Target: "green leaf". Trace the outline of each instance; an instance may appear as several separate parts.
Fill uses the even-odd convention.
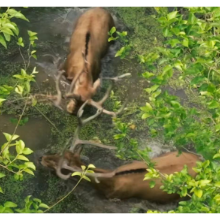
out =
[[[172,39],[169,41],[169,45],[170,44],[172,48],[174,47],[179,43],[181,42],[177,39]]]
[[[150,93],[155,91],[155,89],[156,91],[159,86],[160,85],[153,85],[152,87],[145,89],[144,90],[150,94]]]
[[[215,130],[217,133],[220,129],[220,123],[218,124],[216,124],[215,126]]]
[[[16,30],[16,24],[12,23],[4,23],[3,26],[6,27],[10,28],[11,29]]]
[[[91,182],[92,181],[88,178],[90,177],[84,176],[83,175],[83,179],[87,180],[87,181]]]
[[[8,202],[4,203],[4,207],[10,208],[17,207],[17,204],[13,203],[14,202],[6,201]]]
[[[163,31],[163,33],[164,37],[168,37],[169,35],[169,29],[167,28],[166,27]]]
[[[189,14],[188,23],[191,24],[196,24],[197,20],[197,19],[194,14],[195,13],[191,13]]]
[[[17,87],[16,85],[15,92],[17,93],[21,95],[22,95],[23,91],[24,91],[24,87],[19,85]]]
[[[1,32],[8,34],[13,36],[14,34],[9,28],[3,27],[1,30]]]
[[[141,118],[144,119],[145,119],[152,116],[151,114],[145,113],[144,113]]]
[[[34,54],[30,56],[37,60],[37,56]]]
[[[214,10],[213,13],[214,18],[220,17],[220,8],[218,8]]]
[[[209,109],[212,109],[219,108],[219,103],[216,101],[214,100],[209,103],[208,102],[209,107],[208,105]]]
[[[73,172],[71,176],[80,176],[81,178],[82,173],[80,172],[74,172],[74,174]]]
[[[4,99],[0,98],[0,104],[6,100],[7,99]]]
[[[32,37],[37,35],[37,33],[35,32],[33,32],[29,30],[27,31],[29,36]]]
[[[178,12],[179,11],[174,11],[170,13],[167,15],[167,17],[168,21],[176,17],[176,16]]]
[[[125,51],[125,47],[122,47],[118,52],[117,50],[115,57],[117,57],[123,55],[123,54]]]
[[[148,103],[147,102],[145,106],[140,108],[141,110],[147,113],[150,112],[154,111],[153,110],[152,106]]]
[[[18,39],[18,43],[16,43],[20,46],[24,47],[24,45],[22,37],[19,37]]]
[[[111,35],[116,32],[116,27],[112,27],[110,31],[110,35]]]
[[[203,194],[203,191],[200,189],[195,189],[194,191],[195,195],[199,198],[201,198]]]
[[[182,44],[183,46],[188,47],[189,46],[189,42],[188,38],[184,38]]]
[[[14,17],[19,18],[24,20],[29,21],[23,14],[13,9],[9,9],[7,10],[8,14],[9,14]]]
[[[5,137],[8,142],[11,141],[11,137],[13,137],[11,135],[7,133],[3,133]]]
[[[154,73],[146,72],[142,74],[143,77],[147,79],[155,75]]]
[[[17,141],[16,142],[16,150],[17,154],[21,154],[22,153],[24,148],[25,148],[25,143],[21,140]]]
[[[217,181],[214,185],[219,188],[220,188],[220,180],[218,183]]]
[[[39,207],[48,209],[49,207],[49,206],[43,203],[42,202],[39,206]]]
[[[220,154],[218,153],[219,154],[215,154],[213,158],[213,159],[220,158]]]
[[[6,40],[7,41],[9,42],[11,39],[11,35],[4,33],[3,33]]]
[[[0,178],[1,178],[5,177],[5,174],[0,172]]]
[[[88,167],[89,170],[91,168],[95,169],[96,168],[93,164],[89,164]]]
[[[150,181],[149,186],[150,184],[150,188],[154,188],[155,184],[156,184],[155,181]]]
[[[28,161],[30,160],[26,157],[22,155],[18,155],[17,158],[17,159],[27,161]]]
[[[205,186],[212,181],[208,180],[201,180],[200,179],[199,184],[201,187]]]
[[[22,153],[25,155],[29,155],[30,154],[34,152],[29,148],[24,148]]]
[[[33,198],[33,201],[40,203],[41,203],[41,200],[37,198]]]
[[[27,169],[24,169],[24,172],[26,172],[32,175],[34,175],[33,171],[29,169],[25,168]]]
[[[30,168],[34,170],[36,170],[36,169],[35,165],[31,162],[25,162],[25,165]]]
[[[4,193],[1,187],[0,188],[0,193],[4,194],[2,193]],[[1,210],[0,212],[1,214]]]

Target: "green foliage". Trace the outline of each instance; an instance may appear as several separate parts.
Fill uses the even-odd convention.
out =
[[[28,21],[28,20],[21,12],[14,10],[16,9],[11,9],[9,6],[8,8],[4,13],[0,13],[0,44],[7,48],[7,44],[6,42],[11,40],[11,36],[17,37],[19,34],[19,30],[16,23],[12,22],[11,19],[13,18],[17,18],[22,19]]]
[[[14,203],[9,201],[6,202],[2,205],[0,205],[0,213],[15,213],[13,212],[22,213],[43,213],[43,210],[40,209],[45,208],[50,208],[45,204],[41,202],[42,201],[36,198],[30,199],[31,196],[27,196],[25,199],[25,207],[21,209],[17,209],[17,204]]]
[[[35,66],[31,74],[27,74],[26,70],[22,69],[21,68],[21,73],[19,74],[15,74],[13,77],[17,78],[19,80],[19,84],[21,85],[17,85],[15,89],[15,92],[22,96],[24,96],[30,93],[30,84],[31,82],[35,82],[35,77],[36,73],[39,73],[36,71],[36,67]]]
[[[156,170],[150,170],[150,172],[145,175],[145,179],[156,178],[161,178],[164,185],[160,188],[165,191],[169,194],[174,193],[178,193],[182,197],[187,196],[191,198],[189,201],[183,201],[179,202],[179,207],[175,210],[170,211],[167,213],[219,213],[220,209],[219,210],[220,196],[220,168],[216,162],[211,162],[209,160],[202,162],[198,162],[194,170],[197,174],[196,178],[194,179],[188,174],[188,170],[186,165],[181,172],[177,172],[173,174],[167,175],[168,174],[163,174]],[[152,211],[148,209],[148,213],[152,213]]]
[[[90,182],[92,180],[88,179],[90,178],[85,175],[89,173],[94,173],[94,171],[90,169],[94,169],[96,167],[92,164],[89,164],[87,167],[83,165],[81,166],[82,170],[82,172],[75,172],[71,175],[74,176],[80,176],[81,179],[84,179]]]
[[[129,53],[132,47],[132,46],[129,42],[126,37],[127,36],[127,32],[126,31],[120,32],[116,31],[116,28],[114,27],[113,26],[109,33],[110,37],[108,39],[109,42],[114,40],[119,39],[119,40],[123,46],[123,47],[120,48],[120,50],[118,50],[115,56],[116,57],[121,57],[119,58],[124,59]],[[116,33],[117,35],[117,37],[112,36]]]
[[[12,18],[17,18],[22,19],[28,21],[28,20],[22,13],[17,11],[14,9],[8,8],[5,13],[0,13],[0,43],[7,49],[7,42],[11,42],[11,36],[14,36],[18,42],[19,50],[24,63],[25,68],[21,69],[21,73],[13,76],[19,81],[16,84],[15,91],[12,86],[4,85],[0,86],[0,108],[2,104],[11,94],[13,90],[21,96],[27,96],[30,92],[30,83],[34,81],[35,75],[37,72],[35,67],[30,75],[27,72],[30,62],[31,57],[36,58],[36,50],[32,50],[36,45],[34,41],[38,39],[35,32],[28,31],[29,39],[29,47],[27,50],[28,60],[26,61],[19,47],[24,47],[23,39],[19,35],[19,30],[16,23],[11,21]],[[5,178],[7,171],[14,174],[14,180],[23,180],[23,172],[34,175],[35,165],[25,156],[34,152],[29,148],[25,147],[25,143],[21,140],[22,139],[18,140],[19,136],[15,134],[18,125],[26,124],[28,118],[21,119],[24,112],[22,114],[18,120],[11,120],[17,124],[15,129],[14,134],[3,133],[7,141],[1,146],[0,153],[0,178]],[[31,199],[29,195],[25,200],[25,208],[17,209],[17,204],[7,201],[2,205],[0,205],[0,213],[4,213],[23,212],[27,213],[44,212],[40,209],[49,207],[46,204],[42,203],[41,200],[35,198]],[[4,189],[0,186],[0,193],[4,193]]]
[[[184,15],[180,14],[177,10],[168,14],[159,12],[159,16],[158,20],[163,28],[163,35],[167,38],[163,47],[156,47],[154,52],[144,55],[139,55],[140,62],[150,70],[143,73],[142,76],[151,82],[153,85],[145,90],[149,95],[149,101],[145,106],[141,107],[142,113],[142,119],[147,119],[147,123],[151,128],[152,135],[163,134],[167,140],[173,140],[175,145],[180,147],[189,144],[195,146],[197,152],[203,154],[205,158],[210,160],[219,148],[217,143],[219,128],[220,111],[218,103],[219,95],[219,82],[218,65],[219,61],[218,54],[219,43],[218,36],[219,30],[215,23],[219,21],[219,17],[215,15],[217,8],[207,9],[209,8],[188,8]],[[162,89],[174,75],[179,81],[184,83],[188,89],[195,93],[200,94],[202,102],[203,108],[190,108],[181,104],[177,97],[171,95]],[[198,13],[200,14],[200,18],[197,17]]]
[[[220,91],[219,84],[220,79],[219,74],[219,25],[218,25],[220,17],[218,16],[219,8],[215,7],[211,8],[198,7],[196,8],[185,8],[183,14],[176,10],[169,13],[167,9],[161,8],[155,8],[158,13],[157,19],[163,29],[163,34],[166,39],[162,47],[155,47],[153,52],[137,56],[139,61],[146,70],[142,75],[151,85],[144,90],[148,95],[148,100],[145,105],[140,108],[142,115],[142,119],[147,121],[152,138],[161,134],[167,141],[173,141],[175,146],[181,149],[191,145],[196,149],[197,153],[202,154],[206,161],[198,163],[195,171],[198,173],[195,179],[188,175],[186,167],[180,172],[169,175],[161,174],[157,171],[153,169],[149,169],[145,179],[160,177],[164,179],[162,189],[168,193],[178,193],[181,197],[188,196],[192,199],[188,201],[179,202],[179,207],[174,211],[168,213],[180,212],[191,213],[189,212],[215,213],[219,213],[219,164],[215,162],[220,156],[220,151],[218,142],[219,136],[220,124],[219,91]],[[188,106],[180,101],[177,97],[169,94],[164,88],[169,82],[174,77],[192,93],[200,102],[200,106]]]
[[[25,147],[25,143],[21,140],[18,140],[19,136],[15,134],[13,135],[7,134],[9,133],[4,133],[7,142],[2,145],[0,153],[0,161],[1,167],[2,167],[13,173],[14,173],[14,178],[18,180],[22,180],[23,178],[23,172],[30,173],[28,174],[34,175],[33,171],[36,169],[34,163],[28,161],[30,160],[24,155],[30,155],[33,151],[29,148]],[[11,148],[15,148],[16,152],[17,153],[13,154],[14,150]],[[27,162],[22,162],[22,161],[26,161]]]

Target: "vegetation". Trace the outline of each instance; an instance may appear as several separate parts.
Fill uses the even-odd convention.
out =
[[[154,178],[162,178],[163,184],[162,189],[168,193],[177,193],[182,197],[189,196],[190,200],[179,202],[177,209],[168,211],[170,213],[220,213],[220,169],[219,165],[220,151],[219,143],[220,121],[220,107],[219,103],[220,93],[219,83],[220,79],[219,55],[220,41],[219,32],[220,8],[214,7],[196,7],[175,9],[170,13],[167,8],[146,9],[142,8],[116,8],[130,30],[119,32],[114,26],[109,34],[109,41],[120,40],[121,46],[115,56],[124,61],[134,60],[138,61],[140,66],[139,73],[142,82],[143,92],[140,100],[129,103],[124,115],[120,118],[113,118],[114,130],[107,134],[96,134],[91,128],[100,126],[97,122],[93,122],[86,129],[82,129],[83,138],[98,138],[93,136],[99,136],[104,142],[109,143],[112,137],[118,149],[116,156],[122,159],[144,159],[149,166],[145,179],[152,179],[150,187],[154,187]],[[0,46],[6,48],[14,36],[24,64],[18,74],[14,74],[14,86],[9,86],[6,80],[0,87],[0,105],[13,97],[14,100],[20,99],[24,101],[24,106],[16,125],[14,133],[10,134],[4,133],[7,142],[1,147],[0,158],[0,178],[4,178],[9,175],[8,172],[13,174],[16,181],[22,181],[25,172],[32,175],[35,170],[35,166],[26,156],[33,152],[28,148],[16,133],[16,128],[28,119],[22,119],[29,103],[44,115],[49,113],[51,108],[37,103],[31,94],[31,83],[35,81],[35,77],[37,73],[36,68],[30,71],[30,62],[32,58],[36,59],[36,47],[37,33],[28,30],[29,42],[26,46],[28,53],[24,56],[21,48],[25,47],[26,42],[19,36],[19,30],[16,24],[10,19],[17,18],[29,21],[21,12],[8,8],[5,12],[0,14]],[[204,160],[198,163],[194,170],[198,173],[195,179],[188,175],[187,166],[181,172],[168,175],[164,175],[154,168],[149,156],[151,149],[147,147],[140,151],[138,133],[144,130],[153,138],[160,138],[166,143],[175,145],[179,151],[187,151],[202,155]],[[56,205],[58,212],[62,212],[62,207],[56,204],[68,197],[83,178],[89,181],[84,174],[74,173],[80,176],[80,180],[74,188],[61,199],[53,198],[52,193],[56,188],[52,188],[46,199],[47,203],[52,201],[59,200],[55,204],[49,207],[39,200],[28,196],[25,200],[24,208],[12,202],[8,201],[0,205],[0,212],[37,212],[48,211]],[[57,142],[57,146],[62,145],[72,132],[71,125],[76,124],[76,120],[65,116],[61,123],[65,127],[62,133],[53,125],[53,132],[60,137]],[[124,90],[119,90],[111,93],[111,100],[106,104],[115,110],[121,107],[121,96]],[[175,94],[175,90],[181,90],[186,92],[187,99],[183,100]],[[53,108],[55,117],[59,119],[60,115]],[[148,210],[148,213],[158,213],[158,210]],[[0,192],[4,193],[5,189],[0,187]],[[84,172],[92,172],[83,168]],[[147,12],[150,16],[145,16]],[[126,86],[130,85],[126,81]]]
[[[216,7],[210,8],[199,8],[185,8],[180,11],[176,10],[169,13],[167,8],[156,8],[158,13],[157,19],[163,29],[163,33],[165,40],[163,45],[154,47],[151,53],[147,52],[137,55],[139,61],[143,66],[144,71],[141,76],[150,82],[151,86],[143,90],[148,94],[148,99],[145,106],[141,107],[142,119],[146,121],[152,137],[162,136],[166,142],[172,141],[178,148],[180,152],[192,148],[206,159],[204,162],[198,162],[197,166],[193,169],[198,173],[195,179],[188,175],[187,166],[179,173],[168,175],[161,174],[149,164],[148,172],[144,179],[158,178],[162,178],[164,185],[162,189],[168,193],[178,193],[181,197],[188,196],[192,199],[188,201],[180,202],[178,207],[175,211],[171,210],[171,213],[177,212],[214,213],[219,213],[220,192],[219,189],[220,173],[220,169],[218,161],[220,154],[218,141],[219,131],[219,72],[219,27],[220,9]],[[196,97],[197,101],[196,105],[191,106],[187,103],[182,104],[177,96],[171,95],[164,88],[175,79],[176,87],[185,88],[189,91],[190,96]],[[115,140],[126,137],[126,124],[116,124],[120,130],[120,135],[115,136]],[[154,187],[154,181],[151,181],[151,187]]]

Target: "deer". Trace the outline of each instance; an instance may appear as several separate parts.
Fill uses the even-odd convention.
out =
[[[159,188],[162,186],[162,178],[155,178],[144,181],[143,180],[147,172],[148,166],[144,161],[135,161],[131,163],[123,165],[113,170],[107,170],[99,168],[90,168],[95,173],[85,173],[83,174],[89,177],[94,188],[95,188],[108,199],[122,199],[135,198],[144,199],[152,202],[161,203],[167,203],[177,201],[181,197],[177,194],[169,194]],[[108,149],[116,149],[116,147],[79,139],[79,132],[82,126],[101,114],[101,109],[97,110],[96,114],[86,119],[82,120],[81,117],[83,113],[84,103],[79,110],[77,114],[79,124],[75,131],[72,144],[69,150],[65,150],[62,156],[58,154],[50,155],[45,155],[40,158],[40,162],[43,166],[51,169],[55,171],[58,177],[65,180],[69,179],[74,171],[83,173],[82,166],[87,166],[80,160],[80,155],[83,149],[82,145],[88,144]],[[152,159],[155,164],[155,169],[164,174],[172,174],[181,171],[187,164],[189,176],[195,177],[196,173],[192,168],[196,166],[196,162],[201,160],[200,156],[192,153],[184,152],[179,156],[177,151],[171,152]],[[149,182],[153,180],[155,184],[154,188],[150,188]]]
[[[108,41],[108,33],[114,25],[114,20],[109,12],[102,8],[92,8],[81,15],[75,23],[70,42],[69,53],[66,60],[63,63],[61,57],[56,57],[50,54],[46,54],[43,56],[49,56],[53,58],[53,62],[57,69],[55,80],[57,95],[51,95],[35,94],[35,97],[40,101],[50,100],[57,107],[62,110],[66,110],[68,113],[76,115],[77,111],[86,100],[88,104],[98,109],[102,109],[103,113],[114,116],[115,117],[118,113],[107,110],[103,108],[103,104],[110,94],[110,92],[114,83],[132,74],[129,73],[123,74],[117,77],[101,77],[105,80],[111,80],[111,84],[103,98],[99,101],[94,101],[92,98],[96,93],[100,86],[101,80],[100,74],[101,70],[101,60],[106,54],[110,45]],[[63,79],[63,83],[67,86],[67,92],[63,95],[60,87],[61,79]],[[62,102],[66,102],[64,107]]]

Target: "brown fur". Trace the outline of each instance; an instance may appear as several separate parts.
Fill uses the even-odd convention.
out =
[[[160,189],[161,184],[161,179],[153,179],[144,181],[143,180],[146,173],[147,165],[143,162],[139,161],[135,161],[135,162],[121,166],[115,169],[116,175],[111,178],[97,178],[101,183],[97,183],[94,178],[90,177],[91,182],[96,189],[104,194],[108,198],[112,198],[125,199],[133,197],[144,199],[155,202],[164,203],[175,201],[179,198],[179,194],[168,194]],[[192,154],[183,152],[178,158],[177,156],[178,152],[171,152],[158,157],[151,160],[156,163],[155,168],[164,174],[170,174],[181,171],[184,167],[184,165],[188,165],[188,171],[191,176],[195,178],[196,174],[192,168],[196,166],[196,162],[200,160],[199,156]],[[80,160],[80,155],[77,153],[71,153],[70,151],[66,151],[64,157],[68,161],[68,165],[72,167],[80,167],[84,164]],[[56,155],[51,156],[43,156],[42,160],[41,162],[43,166],[52,168],[56,169],[60,156]],[[93,169],[95,173],[107,173],[112,171],[97,168]],[[156,183],[154,188],[150,188],[149,184],[152,180]]]
[[[114,26],[114,22],[112,17],[109,12],[101,8],[94,8],[87,11],[79,17],[75,25],[70,44],[70,52],[65,63],[61,68],[65,70],[65,76],[70,80],[74,80],[77,74],[82,73],[76,82],[74,90],[72,91],[75,95],[79,95],[81,97],[81,101],[71,101],[67,107],[67,111],[71,113],[75,111],[76,106],[81,104],[93,96],[100,85],[100,81],[99,76],[101,69],[101,60],[107,52],[109,46],[108,39],[108,33],[110,29]],[[85,65],[85,61],[83,55],[82,57],[82,52],[87,53],[86,58],[89,64]],[[86,44],[86,37],[88,33],[90,36],[88,41]],[[89,47],[86,49],[86,45]]]

